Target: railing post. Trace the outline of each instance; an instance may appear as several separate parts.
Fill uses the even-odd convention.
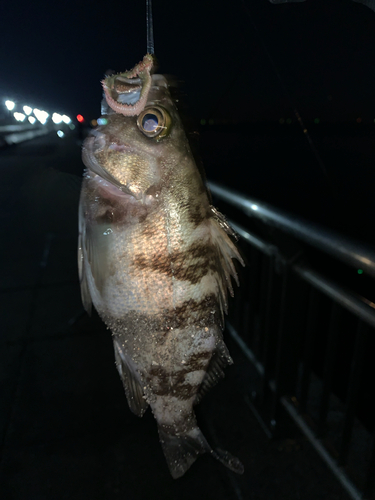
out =
[[[359,320],[357,328],[354,352],[350,374],[349,381],[348,391],[346,399],[346,405],[340,455],[339,461],[341,465],[346,465],[348,453],[354,423],[357,399],[358,392],[362,370],[363,362],[367,340],[368,326]]]
[[[306,410],[310,381],[313,357],[313,351],[315,340],[315,334],[317,327],[317,323],[319,300],[318,292],[316,289],[311,287],[309,297],[308,304],[307,321],[303,355],[302,362],[302,369],[300,381],[299,396],[300,408],[301,412],[305,412]]]
[[[295,288],[295,277],[292,272],[290,265],[286,260],[281,260],[282,278],[282,288],[280,306],[279,326],[278,331],[275,378],[275,388],[273,408],[271,419],[271,425],[277,425],[279,417],[279,411],[281,407],[280,398],[286,395],[294,395],[295,391],[295,383],[298,370],[298,353],[300,341],[298,337],[298,331],[296,327],[296,316],[297,312],[294,308]]]
[[[318,432],[321,436],[324,432],[325,425],[329,409],[329,400],[331,391],[332,377],[334,369],[334,365],[337,349],[336,350],[339,334],[339,324],[342,312],[340,306],[334,301],[332,308],[328,332],[328,336],[324,362],[323,381],[323,390],[320,405],[318,429]]]
[[[262,357],[262,363],[264,367],[264,376],[263,378],[261,399],[260,404],[264,399],[265,395],[268,391],[268,387],[272,374],[271,364],[273,363],[274,357],[273,353],[271,352],[273,343],[272,342],[272,328],[275,323],[274,319],[275,317],[275,302],[274,298],[275,274],[275,265],[277,254],[276,247],[273,252],[269,256],[267,283],[267,293],[265,307],[263,336]]]

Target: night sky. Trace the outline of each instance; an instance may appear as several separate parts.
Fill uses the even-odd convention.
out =
[[[309,0],[305,2],[274,5],[267,0],[201,1],[153,0],[155,53],[160,63],[160,72],[173,74],[183,81],[192,114],[199,118],[247,120],[274,120],[287,115],[295,105],[306,121],[318,116],[323,120],[335,121],[352,120],[360,116],[365,121],[375,119],[375,13],[363,5],[347,0]],[[1,68],[0,91],[2,98],[24,99],[25,103],[74,116],[79,112],[89,119],[99,117],[101,94],[100,80],[107,69],[123,71],[134,66],[146,52],[145,6],[143,1],[116,2],[109,0],[102,3],[85,0],[66,0],[60,3],[36,0],[32,2],[3,2],[0,10],[1,44]]]

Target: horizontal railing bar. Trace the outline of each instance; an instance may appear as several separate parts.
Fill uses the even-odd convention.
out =
[[[351,482],[336,461],[332,457],[302,417],[294,406],[284,395],[280,400],[282,405],[293,420],[297,425],[320,456],[331,470],[335,476],[353,500],[362,500],[362,495],[355,485]],[[254,365],[260,375],[264,375],[264,368],[257,360],[255,356],[251,350],[241,338],[229,322],[227,322],[226,326],[230,335],[239,346],[245,355]],[[254,405],[250,404],[249,407],[256,409],[255,414],[266,434],[270,434],[269,430],[260,416]],[[275,380],[270,380],[269,385],[271,390],[276,391]],[[250,403],[250,398],[248,398],[246,403]]]
[[[355,295],[323,276],[319,273],[305,266],[294,264],[293,269],[301,278],[312,285],[326,295],[339,303],[349,311],[360,318],[371,326],[375,328],[375,304],[364,298]],[[232,226],[235,230],[243,239],[251,244],[254,240],[258,249],[270,255],[277,252],[277,248],[273,245],[268,244],[259,238],[250,233],[240,226],[231,222]]]
[[[359,242],[354,242],[337,233],[293,216],[271,206],[245,196],[241,193],[234,190],[225,188],[213,182],[209,182],[208,185],[212,193],[219,198],[240,209],[250,217],[255,217],[277,227],[281,228],[286,232],[295,236],[309,244],[329,254],[354,267],[361,268],[371,276],[375,277],[375,252]]]
[[[239,346],[243,352],[255,367],[260,375],[263,376],[264,374],[264,368],[262,364],[258,361],[256,357],[252,351],[242,339],[237,332],[233,326],[227,320],[226,327],[229,333]]]
[[[346,290],[332,281],[305,266],[295,264],[292,269],[302,278],[326,295],[331,298],[344,307],[349,311],[360,318],[371,326],[375,328],[375,304],[372,303],[361,298]]]
[[[228,220],[231,226],[238,235],[248,243],[249,243],[255,247],[259,250],[268,255],[271,255],[277,252],[277,247],[262,240],[256,236],[250,233],[231,220]]]

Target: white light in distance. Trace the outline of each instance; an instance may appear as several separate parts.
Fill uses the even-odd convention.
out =
[[[32,112],[32,108],[29,106],[25,105],[24,107],[23,105],[23,110],[26,115],[30,115]]]
[[[63,138],[65,135],[63,131],[62,130],[58,130],[57,133],[57,135],[61,138]]]
[[[15,106],[15,103],[13,101],[7,100],[5,101],[5,105],[9,111],[13,110]]]
[[[49,115],[48,113],[42,110],[35,108],[33,111],[33,112],[36,117],[40,122],[40,123],[45,124]]]
[[[28,120],[31,124],[34,124],[36,122],[36,118],[34,116],[30,116],[29,115]]]
[[[62,119],[65,124],[67,124],[71,123],[71,119],[66,115],[62,115]]]
[[[55,124],[59,124],[63,121],[63,117],[59,114],[57,113],[53,113],[52,118],[52,120]]]
[[[14,116],[17,121],[21,121],[22,122],[24,121],[26,117],[23,113],[16,112],[15,111]]]

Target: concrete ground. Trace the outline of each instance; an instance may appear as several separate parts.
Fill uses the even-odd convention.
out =
[[[183,478],[174,481],[170,476],[158,440],[156,425],[149,410],[141,420],[130,412],[115,366],[110,334],[95,313],[91,319],[84,312],[81,304],[76,265],[77,209],[81,173],[80,146],[73,135],[60,140],[57,136],[48,136],[0,152],[0,232],[1,236],[0,259],[1,272],[0,401],[1,462],[0,477],[0,500],[138,500],[154,498],[166,500],[210,499],[295,500],[347,500],[347,496],[306,440],[292,427],[282,440],[268,440],[245,402],[253,372],[239,351],[227,341],[236,364],[226,370],[226,378],[214,388],[197,409],[198,420],[210,443],[228,450],[242,461],[245,467],[244,476],[237,476],[208,456],[201,456]]]

